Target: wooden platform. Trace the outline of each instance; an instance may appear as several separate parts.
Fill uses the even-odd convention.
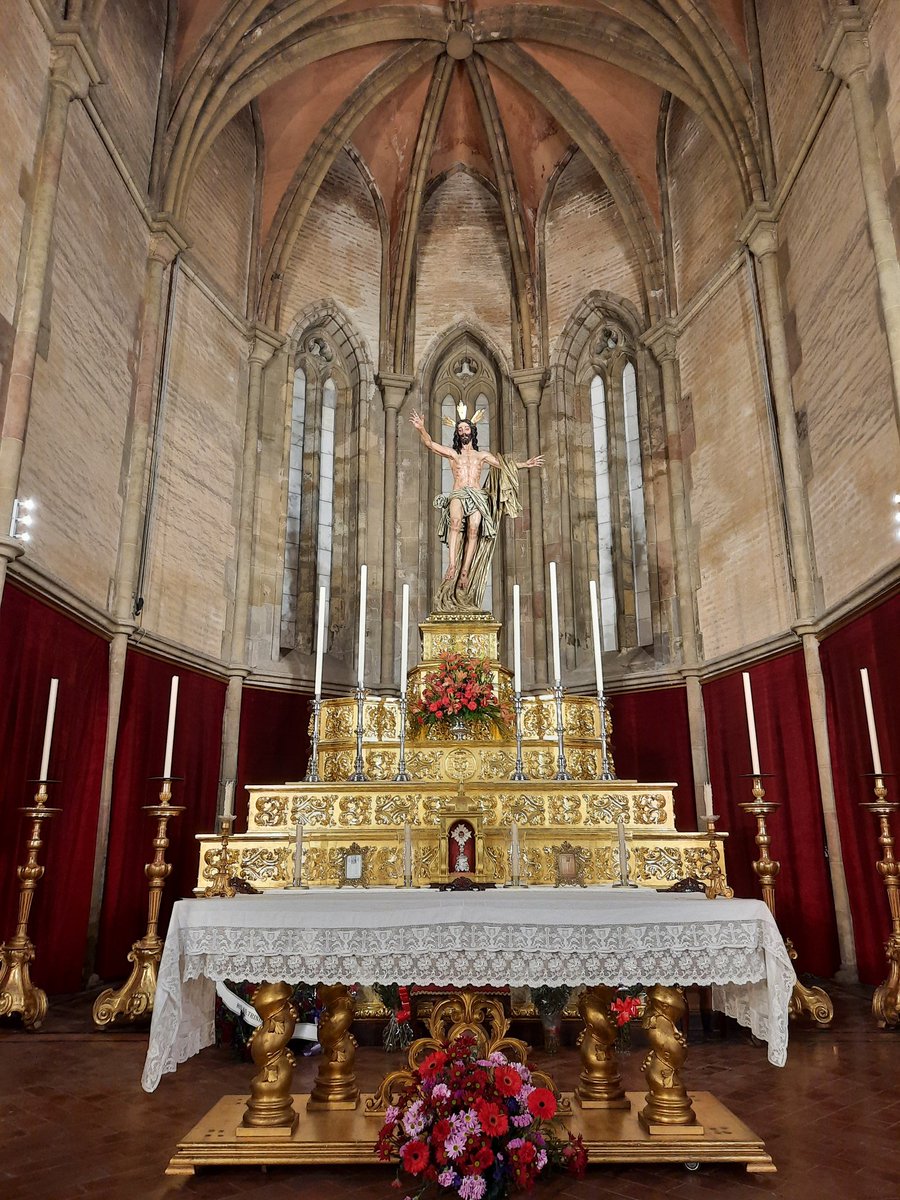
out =
[[[245,1110],[246,1096],[224,1096],[178,1145],[166,1171],[167,1175],[193,1175],[199,1166],[378,1164],[374,1149],[381,1119],[365,1115],[366,1095],[361,1096],[359,1107],[353,1111],[306,1112],[307,1094],[293,1095],[294,1108],[300,1118],[294,1133],[278,1138],[234,1136]],[[584,1111],[574,1102],[572,1115],[564,1121],[573,1132],[582,1133],[591,1163],[744,1163],[749,1173],[771,1173],[777,1170],[761,1139],[710,1093],[696,1092],[690,1094],[703,1134],[669,1131],[664,1134],[648,1134],[639,1123],[637,1114],[644,1105],[644,1092],[629,1092],[630,1109]]]

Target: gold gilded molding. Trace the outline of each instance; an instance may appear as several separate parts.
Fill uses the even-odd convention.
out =
[[[615,793],[602,793],[598,795],[587,796],[586,814],[588,823],[594,824],[603,823],[616,824],[621,816],[627,824],[629,817],[629,801],[627,796]]]
[[[665,822],[666,808],[665,797],[659,794],[641,794],[636,797],[634,802],[635,814],[635,820],[643,824],[661,824]]]
[[[375,797],[374,814],[375,824],[380,825],[402,826],[406,822],[414,822],[416,814],[416,804],[414,796],[389,795]]]

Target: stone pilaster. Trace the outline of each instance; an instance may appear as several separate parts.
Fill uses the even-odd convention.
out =
[[[395,631],[398,619],[396,600],[397,580],[398,425],[399,415],[413,381],[413,376],[393,373],[380,373],[379,381],[385,414],[383,542],[383,586],[381,640],[381,684],[385,689],[395,685],[394,668]]]
[[[541,471],[528,472],[532,610],[534,649],[534,683],[537,688],[547,687],[549,677],[549,639],[546,605],[543,619],[539,619],[534,607],[537,597],[543,597],[545,589],[544,531]],[[548,374],[544,367],[511,371],[511,376],[526,411],[526,449],[528,459],[541,455],[539,410]]]

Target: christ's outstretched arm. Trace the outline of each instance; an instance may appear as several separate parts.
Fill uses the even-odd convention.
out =
[[[425,427],[424,419],[417,411],[413,410],[410,416],[410,422],[419,433],[421,439],[428,449],[444,457],[452,459],[456,456],[451,449],[436,442],[430,437]]]

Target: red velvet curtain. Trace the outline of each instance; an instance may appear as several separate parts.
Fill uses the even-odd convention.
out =
[[[840,963],[825,840],[811,717],[802,651],[794,651],[754,665],[750,670],[761,770],[773,776],[763,780],[767,798],[781,803],[781,809],[769,818],[770,855],[782,864],[776,887],[777,919],[782,932],[793,941],[798,951],[798,969],[825,976],[833,975]],[[716,811],[723,816],[718,828],[729,833],[726,854],[728,878],[737,895],[757,897],[761,894],[751,864],[757,857],[755,820],[737,806],[751,797],[751,763],[741,673],[735,672],[705,683],[703,690],[708,737],[710,773]]]
[[[624,779],[636,779],[648,782],[674,782],[678,784],[675,796],[676,827],[680,830],[693,830],[697,828],[686,692],[684,687],[666,688],[613,694],[609,699],[613,722],[613,749],[617,775]]]
[[[245,687],[243,693],[239,746],[236,797],[237,828],[246,828],[246,785],[276,784],[303,779],[307,770],[310,747],[308,728],[311,709],[311,699],[298,693]]]
[[[126,661],[113,791],[109,846],[98,950],[97,973],[104,979],[116,979],[128,973],[126,957],[131,945],[145,931],[148,890],[143,867],[152,857],[152,840],[157,827],[141,807],[157,802],[163,768],[171,676],[180,676],[172,771],[184,780],[173,785],[173,804],[185,806],[186,811],[169,822],[167,861],[174,865],[164,891],[160,931],[164,934],[174,899],[190,895],[197,879],[198,847],[194,834],[214,829],[217,801],[225,682],[141,652],[129,650]]]
[[[873,799],[872,763],[859,669],[868,668],[875,720],[882,763],[890,797],[896,800],[900,794],[900,702],[900,594],[852,621],[821,642],[820,653],[826,685],[829,734],[835,793],[860,977],[865,983],[878,984],[886,975],[884,943],[890,931],[890,917],[885,890],[874,866],[880,855],[876,818],[859,806],[861,801]],[[895,817],[892,824],[894,836],[900,844],[900,821]]]
[[[14,932],[18,883],[14,868],[24,861],[25,822],[18,809],[32,800],[39,770],[50,678],[60,679],[49,774],[60,783],[51,790],[51,803],[63,810],[44,825],[44,845],[39,859],[47,868],[37,887],[28,930],[38,953],[31,972],[34,983],[52,993],[78,990],[81,983],[89,909],[107,713],[108,645],[107,640],[7,581],[0,618],[0,661],[4,665],[0,696],[0,940]]]

